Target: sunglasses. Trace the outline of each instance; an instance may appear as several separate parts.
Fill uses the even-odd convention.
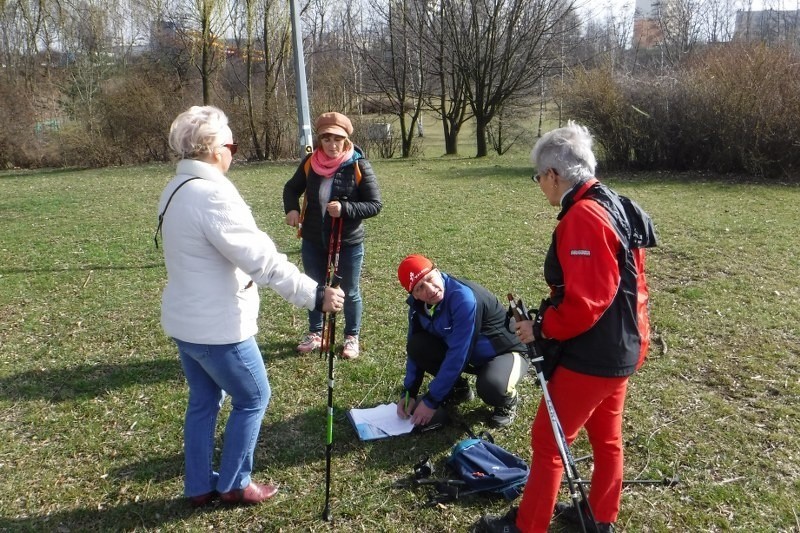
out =
[[[238,150],[238,144],[236,143],[233,143],[229,144],[220,145],[227,148],[230,150],[232,156],[236,154]]]

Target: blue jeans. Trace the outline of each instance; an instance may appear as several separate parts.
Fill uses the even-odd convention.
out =
[[[189,398],[185,418],[184,433],[185,473],[184,492],[186,497],[199,496],[216,490],[222,493],[247,487],[250,483],[254,452],[263,417],[271,395],[266,369],[256,340],[252,337],[239,343],[222,345],[195,344],[175,339],[183,368],[189,387]],[[214,443],[217,417],[226,393],[231,397],[232,409],[225,428],[224,441],[218,473],[213,470]]]
[[[360,290],[360,278],[364,254],[364,248],[363,243],[350,246],[342,245],[339,256],[338,273],[341,277],[341,289],[345,292],[344,309],[345,326],[344,331],[345,335],[359,335],[363,305]],[[318,283],[323,285],[326,281],[328,253],[327,248],[321,248],[304,239],[301,246],[301,250],[304,272]],[[321,332],[323,328],[323,313],[313,310],[309,314],[309,332]]]

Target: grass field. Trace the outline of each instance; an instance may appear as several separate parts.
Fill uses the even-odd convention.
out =
[[[499,296],[513,291],[532,304],[546,294],[540,268],[557,215],[532,183],[525,156],[475,160],[466,157],[374,162],[386,205],[380,216],[369,221],[363,286],[365,306],[361,359],[336,365],[332,524],[323,522],[326,365],[317,354],[298,357],[292,350],[306,328],[305,313],[263,290],[259,338],[274,391],[257,450],[255,480],[280,484],[281,492],[273,501],[255,508],[191,510],[182,499],[182,421],[187,392],[174,347],[159,328],[160,293],[166,277],[162,258],[153,245],[157,198],[174,168],[161,166],[78,171],[0,172],[0,212],[3,224],[0,248],[0,531],[86,531],[466,531],[483,512],[504,512],[506,502],[474,497],[440,507],[425,508],[426,490],[392,489],[393,481],[409,476],[420,456],[430,456],[440,473],[449,448],[465,435],[458,424],[430,434],[369,443],[359,442],[344,416],[345,410],[394,400],[402,379],[406,298],[395,277],[397,263],[409,252],[428,253],[445,271],[483,283]],[[693,175],[600,175],[608,184],[638,200],[654,218],[662,244],[648,256],[653,304],[654,344],[649,361],[631,381],[625,423],[626,479],[656,479],[678,475],[678,487],[631,486],[625,489],[618,526],[620,531],[800,531],[800,357],[800,239],[796,231],[799,188]],[[283,221],[280,190],[295,166],[288,164],[236,165],[231,174],[261,226],[293,261],[299,263],[298,242]],[[529,460],[529,428],[540,394],[531,377],[520,386],[523,399],[516,423],[493,434],[498,443]],[[477,400],[452,413],[455,419],[481,431],[488,409]],[[577,457],[589,452],[583,435],[573,447]]]

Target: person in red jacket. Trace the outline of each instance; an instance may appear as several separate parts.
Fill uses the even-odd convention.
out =
[[[657,245],[651,219],[635,203],[601,184],[594,175],[596,162],[592,149],[592,137],[586,128],[570,121],[567,126],[548,132],[535,144],[530,158],[537,171],[533,178],[551,205],[561,208],[544,265],[544,276],[551,290],[550,297],[544,301],[535,320],[518,322],[515,327],[520,341],[555,344],[557,364],[547,360],[545,366],[554,366],[547,387],[567,440],[570,444],[584,427],[592,447],[594,466],[588,500],[597,523],[589,526],[588,531],[612,532],[619,513],[623,475],[622,417],[628,379],[642,364],[649,348],[649,296],[645,273],[645,248]],[[554,514],[574,523],[581,523],[578,513],[587,511],[556,500],[561,483],[563,465],[543,400],[532,425],[531,440],[533,455],[530,475],[519,506],[502,516],[482,516],[476,530],[533,533],[546,532]]]

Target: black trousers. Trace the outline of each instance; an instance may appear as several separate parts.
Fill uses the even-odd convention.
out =
[[[469,365],[461,372],[476,375],[476,391],[479,398],[487,404],[494,407],[507,405],[513,401],[516,396],[516,384],[527,374],[529,365],[527,360],[522,354],[515,352],[501,353],[479,367]],[[447,347],[442,339],[424,330],[413,334],[409,339],[407,345],[407,355],[421,368],[430,375],[436,376],[445,358]]]

